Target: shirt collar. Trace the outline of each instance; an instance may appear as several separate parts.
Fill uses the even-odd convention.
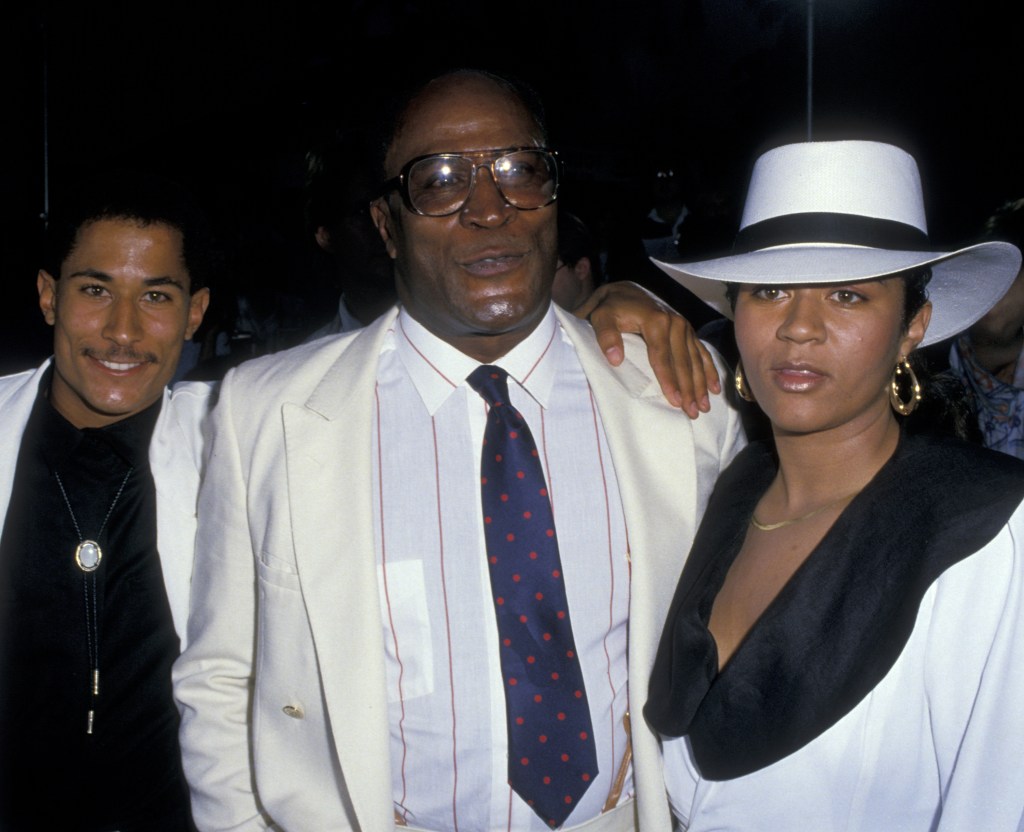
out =
[[[127,464],[139,468],[148,460],[148,451],[153,431],[163,404],[163,396],[143,411],[100,428],[76,428],[57,411],[50,400],[49,393],[53,370],[51,366],[41,380],[31,420],[45,436],[44,451],[50,464],[55,464],[72,453],[84,438],[91,437],[104,444]]]
[[[455,389],[464,384],[466,378],[480,363],[436,336],[419,323],[402,307],[398,315],[394,346],[429,413],[435,414]],[[530,334],[507,354],[492,363],[501,367],[543,407],[548,406],[556,373],[562,361],[568,343],[564,337],[559,337],[560,329],[553,306],[549,305],[545,316]]]

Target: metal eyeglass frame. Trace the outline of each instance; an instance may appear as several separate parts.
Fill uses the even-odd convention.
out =
[[[404,164],[397,176],[385,181],[381,187],[381,193],[384,197],[392,190],[398,190],[404,204],[409,211],[420,216],[438,217],[449,216],[461,210],[469,199],[475,186],[478,171],[482,168],[488,169],[493,183],[504,201],[518,210],[538,210],[556,201],[560,182],[560,162],[557,152],[547,147],[537,146],[519,146],[491,150],[469,151],[461,153],[441,153],[427,154],[415,157]],[[490,162],[481,162],[473,164],[470,186],[462,203],[444,214],[427,214],[413,206],[408,190],[408,175],[412,167],[422,161],[433,158],[446,159],[464,159],[474,163],[474,157],[494,155]],[[523,208],[510,201],[502,189],[495,171],[495,164],[509,155],[523,151],[531,151],[540,152],[551,158],[552,164],[554,186],[550,199],[542,205],[529,208]]]

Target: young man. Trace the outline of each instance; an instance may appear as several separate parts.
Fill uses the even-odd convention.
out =
[[[371,209],[394,264],[400,306],[366,329],[243,365],[225,379],[215,414],[202,493],[189,647],[175,668],[176,695],[183,709],[182,746],[198,825],[203,829],[293,829],[544,829],[562,825],[596,830],[665,829],[670,825],[656,736],[628,715],[631,690],[643,692],[670,595],[711,486],[742,442],[735,414],[720,404],[694,422],[666,403],[643,355],[630,338],[622,366],[610,368],[588,325],[556,309],[550,297],[556,268],[556,177],[541,118],[517,87],[483,72],[456,72],[428,83],[400,114],[385,159],[386,194]],[[490,493],[499,476],[487,472],[501,442],[522,443],[533,437],[506,490]],[[532,649],[505,628],[536,619],[544,624]],[[506,528],[498,511],[527,499]],[[514,427],[495,432],[508,398]],[[560,702],[540,717],[532,706]],[[506,555],[505,542],[528,547]]]
[[[208,303],[209,254],[203,220],[184,193],[162,181],[123,174],[89,184],[51,227],[47,264],[37,278],[41,311],[54,332],[53,356],[37,370],[0,379],[4,440],[0,446],[0,505],[6,506],[0,547],[0,829],[183,832],[192,828],[177,739],[178,718],[171,694],[170,669],[184,637],[192,559],[199,466],[199,421],[207,406],[209,387],[198,383],[167,391],[183,344],[198,328]]]

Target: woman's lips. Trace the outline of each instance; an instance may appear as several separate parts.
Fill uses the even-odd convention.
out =
[[[781,364],[772,368],[772,377],[779,388],[787,392],[807,392],[823,384],[827,378],[826,374],[809,365],[795,364]]]

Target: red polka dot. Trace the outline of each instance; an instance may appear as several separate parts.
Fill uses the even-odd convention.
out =
[[[550,784],[551,780],[550,776],[545,776],[542,778],[542,782],[546,785]]]
[[[581,775],[581,779],[586,782],[589,782],[590,778],[590,777],[589,773],[584,773]]]
[[[532,513],[530,511],[526,511],[522,514],[525,519],[529,519],[532,517]]]
[[[546,534],[549,538],[554,536],[555,534],[554,530],[552,529],[548,529],[547,531],[546,529]]]
[[[501,454],[497,454],[496,456],[495,454],[495,461],[500,463],[502,460],[502,456]]]
[[[553,570],[551,574],[553,578],[558,579],[562,576],[560,570]]]
[[[559,673],[557,672],[552,672],[551,675],[552,680],[556,680],[557,681],[560,677]]]
[[[530,559],[537,559],[538,556],[536,551],[531,551],[529,554]]]
[[[559,712],[557,715],[557,719],[560,721],[564,721],[566,718],[566,714],[563,712]],[[514,680],[510,680],[513,681],[514,684]]]
[[[536,660],[534,656],[529,656],[527,657],[527,661],[530,665],[531,664],[535,663]]]
[[[569,756],[566,752],[561,755],[561,760],[564,762],[568,762],[569,758]]]
[[[538,703],[542,701],[542,695],[537,693],[534,697],[534,701]]]
[[[507,541],[511,542],[515,540],[515,535],[512,533],[508,533],[506,536]]]
[[[575,657],[574,651],[570,650],[569,649],[566,653],[566,657],[571,659]]]
[[[495,556],[490,556],[488,561],[492,564],[496,564],[498,562],[498,558]]]
[[[539,601],[544,599],[543,598],[543,594],[544,593],[539,592],[535,593],[535,599]]]
[[[482,477],[481,479],[481,483],[482,485],[486,485],[487,483],[487,479],[486,477]]]
[[[571,795],[566,795],[564,798],[564,802],[567,804],[571,804],[573,801],[573,797],[572,799]]]
[[[582,691],[578,690],[574,692],[574,694],[575,698],[580,699],[583,695]]]
[[[488,516],[485,516],[484,521],[486,524],[490,524],[492,522],[492,518]]]
[[[512,686],[518,685],[517,684],[517,679],[514,677],[510,677],[508,680],[508,684]]]
[[[521,765],[525,766],[529,765],[529,759],[525,757],[522,757],[520,761]]]
[[[503,605],[504,603],[504,598],[499,596],[495,600],[496,604],[499,605]]]
[[[513,581],[517,583],[521,581],[521,576],[518,574],[514,574],[513,577]]]
[[[517,432],[513,430],[514,431],[510,431],[508,435],[510,439],[514,439],[518,438],[518,434]]]
[[[517,725],[521,725],[524,724],[524,718],[520,716],[521,717],[517,717],[515,721]]]
[[[550,633],[544,633],[542,638],[546,641],[550,641],[552,637]]]
[[[509,498],[508,494],[501,494],[499,499],[503,502],[507,502]]]
[[[547,735],[542,734],[538,737],[538,741],[541,743],[546,743],[548,739]]]
[[[539,455],[537,449],[532,449],[531,451],[531,455],[534,457],[538,457]]]
[[[565,616],[565,612],[563,611],[558,611],[556,615],[559,620],[564,620]]]
[[[581,740],[585,741],[589,738],[587,732],[583,731],[579,735]]]
[[[518,479],[524,479],[526,474],[522,471],[517,471],[516,475]]]
[[[520,623],[526,623],[528,619],[526,615],[520,615],[519,619]]]
[[[503,644],[506,646],[510,646],[512,642],[511,643],[511,639],[507,638],[503,639]]]
[[[547,492],[548,493],[546,488],[543,488],[539,490],[539,494],[542,496],[547,496]]]

